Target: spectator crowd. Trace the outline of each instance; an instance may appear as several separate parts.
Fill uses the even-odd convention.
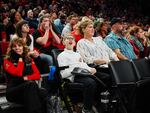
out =
[[[54,65],[53,58],[51,54],[51,50],[56,48],[60,49],[64,49],[64,56],[58,57],[60,61],[60,65],[66,64],[71,65],[76,62],[81,65],[81,64],[85,66],[92,74],[98,73],[104,76],[100,78],[100,79],[109,86],[112,83],[107,83],[109,78],[110,82],[111,80],[110,74],[108,70],[108,64],[110,61],[127,60],[138,59],[142,58],[149,57],[150,49],[150,28],[149,24],[150,20],[148,16],[142,14],[141,7],[137,8],[140,3],[132,4],[132,5],[127,2],[119,0],[54,0],[50,1],[51,0],[0,0],[0,42],[8,42],[12,43],[12,49],[17,52],[17,47],[20,47],[19,43],[23,46],[28,47],[29,51],[28,55],[35,61],[36,66],[35,67],[39,77],[38,69],[43,67],[37,63],[40,61],[45,61],[48,67]],[[12,60],[10,56],[4,63],[5,69],[8,73],[13,75],[8,68],[6,64]],[[98,69],[88,67],[87,64],[97,64],[102,66]],[[91,109],[92,103],[88,106],[88,102],[84,100],[87,107],[86,109]],[[18,39],[23,40],[15,45],[14,40]],[[66,54],[70,54],[74,60],[68,59]],[[24,80],[30,80],[30,76],[28,77],[23,77]],[[22,62],[22,58],[20,61],[19,58],[14,62]],[[75,78],[75,82],[76,81],[83,81],[83,80]],[[11,53],[8,49],[7,54],[11,56]],[[63,60],[70,61],[63,64]],[[34,63],[30,58],[29,63]],[[69,76],[72,82],[74,78]],[[63,78],[66,78],[65,73]],[[88,96],[84,98],[89,98]],[[39,110],[35,108],[37,111]]]

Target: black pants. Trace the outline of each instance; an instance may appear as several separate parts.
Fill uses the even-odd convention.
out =
[[[94,99],[96,87],[97,85],[95,80],[89,77],[83,77],[75,76],[74,81],[74,82],[83,83],[85,87],[83,93],[83,98],[84,108],[90,110],[92,109],[92,107]]]
[[[106,84],[109,89],[112,85],[112,78],[110,73],[109,68],[102,68],[98,67],[97,69],[96,67],[97,73],[95,75],[102,81]]]
[[[42,89],[39,88],[37,84],[33,81],[28,81],[24,83],[23,83],[18,86],[10,88],[7,89],[6,93],[6,97],[8,101],[24,105],[24,106],[27,111],[27,113],[46,113],[47,111],[47,94],[46,90]]]

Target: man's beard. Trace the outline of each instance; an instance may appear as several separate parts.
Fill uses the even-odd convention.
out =
[[[123,36],[123,30],[117,30],[117,33],[121,36]]]

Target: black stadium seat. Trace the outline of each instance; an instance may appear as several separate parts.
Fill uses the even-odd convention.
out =
[[[142,110],[143,104],[145,107],[148,105],[143,102],[148,100],[149,99],[150,99],[148,96],[147,99],[144,97],[147,92],[148,89],[149,91],[149,84],[150,82],[146,80],[142,80],[140,79],[140,75],[137,69],[132,65],[131,61],[127,60],[122,60],[124,61],[114,61],[110,62],[109,66],[112,76],[113,76],[114,84],[115,85],[117,90],[116,90],[118,95],[119,95],[122,105],[125,111],[124,113],[135,113]],[[144,103],[141,103],[142,102]]]

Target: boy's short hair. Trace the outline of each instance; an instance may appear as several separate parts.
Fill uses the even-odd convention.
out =
[[[73,35],[69,33],[70,34],[66,34],[63,38],[63,42],[67,39],[71,39],[71,38],[75,40],[74,36]]]
[[[44,18],[49,18],[49,15],[45,15],[47,14],[44,15],[39,18],[39,23],[43,23],[42,22]]]

